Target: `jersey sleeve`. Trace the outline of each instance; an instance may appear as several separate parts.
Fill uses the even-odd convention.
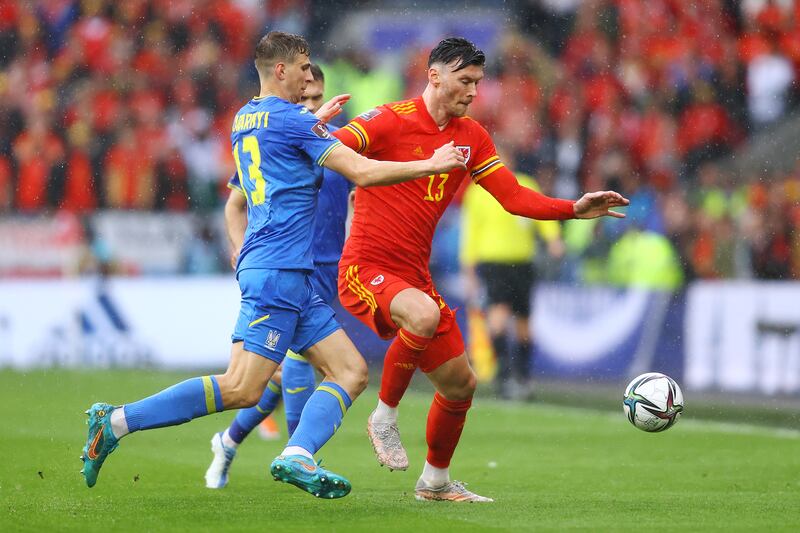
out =
[[[500,169],[505,167],[497,154],[495,145],[487,131],[479,124],[473,121],[473,125],[477,141],[476,146],[476,153],[469,160],[474,163],[470,169],[470,174],[474,183],[478,183],[483,179]]]
[[[535,230],[544,241],[549,243],[560,238],[561,234],[561,226],[559,221],[553,220],[546,220],[534,219],[533,221]],[[541,189],[536,181],[529,175],[519,173],[516,175],[520,184],[531,189],[536,192],[541,194]]]
[[[325,160],[334,149],[342,143],[331,135],[326,125],[299,105],[297,110],[292,110],[286,120],[286,132],[290,141],[304,152],[318,165],[322,166]]]
[[[238,173],[238,171],[232,175],[228,181],[227,186],[229,189],[238,191],[243,194],[244,193]]]
[[[485,178],[481,178],[480,185],[499,201],[505,210],[512,214],[540,220],[565,220],[575,218],[574,209],[574,201],[548,197],[526,187],[520,185],[516,177],[507,168],[503,167],[488,174]]]
[[[385,106],[379,106],[356,117],[348,124],[335,132],[334,135],[343,143],[358,153],[365,154],[376,152],[391,139],[396,137],[395,133],[399,122],[396,114]]]

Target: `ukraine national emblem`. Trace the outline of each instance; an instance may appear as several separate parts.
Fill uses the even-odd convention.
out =
[[[277,345],[280,338],[280,333],[274,330],[270,330],[267,335],[265,346],[271,349],[275,349]]]

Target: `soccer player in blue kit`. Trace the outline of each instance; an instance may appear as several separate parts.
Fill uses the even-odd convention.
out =
[[[302,355],[289,351],[281,366],[269,382],[257,405],[239,411],[230,426],[212,437],[211,444],[214,457],[205,475],[206,486],[213,489],[224,488],[229,480],[228,472],[239,446],[252,430],[273,412],[282,397],[284,401],[288,431],[290,438],[299,421],[302,410],[316,386],[314,369]],[[344,243],[348,203],[351,192],[350,182],[338,173],[326,168],[318,197],[313,237],[314,270],[310,277],[311,285],[323,301],[330,305],[337,297],[338,263]],[[232,263],[235,267],[244,238],[247,222],[247,202],[241,187],[238,174],[233,174],[228,184],[231,192],[225,207],[226,227],[233,250]],[[311,69],[314,81],[308,84],[300,102],[313,113],[323,105],[324,75],[318,65],[312,65]]]
[[[368,377],[365,360],[335,320],[333,311],[314,291],[308,279],[313,268],[312,235],[317,196],[324,166],[340,173],[359,186],[388,185],[466,167],[464,156],[451,141],[436,150],[429,159],[404,162],[371,161],[346,147],[330,135],[324,123],[298,103],[312,77],[309,46],[303,37],[274,31],[261,38],[256,48],[255,63],[260,82],[260,94],[242,107],[235,117],[231,136],[234,158],[248,206],[248,225],[236,269],[241,293],[241,307],[234,331],[230,363],[225,374],[188,379],[142,400],[118,406],[97,402],[87,410],[89,431],[81,459],[86,484],[92,487],[106,458],[116,449],[121,438],[136,431],[176,425],[216,412],[254,406],[289,349],[303,354],[324,377],[305,405],[298,425],[282,453],[270,465],[272,476],[321,498],[339,498],[352,490],[348,479],[320,467],[312,456],[333,436],[351,402],[365,389]]]

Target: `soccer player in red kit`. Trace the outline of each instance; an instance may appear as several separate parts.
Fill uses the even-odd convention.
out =
[[[380,463],[392,469],[407,470],[409,461],[401,443],[397,423],[397,407],[416,369],[420,367],[437,389],[428,415],[426,435],[429,453],[414,493],[418,500],[493,501],[468,491],[461,482],[449,480],[449,465],[464,426],[477,381],[465,355],[464,342],[453,311],[435,290],[428,267],[434,229],[459,186],[468,176],[495,197],[512,214],[539,219],[592,218],[605,215],[623,217],[608,208],[627,205],[629,201],[614,191],[588,193],[576,202],[548,197],[521,186],[499,159],[490,136],[480,124],[465,115],[468,107],[477,93],[477,84],[483,76],[484,54],[469,41],[453,37],[440,42],[430,53],[428,65],[428,85],[420,98],[380,106],[361,115],[335,133],[342,142],[367,157],[380,160],[407,161],[428,158],[436,147],[452,141],[466,157],[467,170],[458,169],[387,187],[357,189],[351,231],[340,260],[339,293],[342,305],[384,339],[395,337],[385,356],[378,406],[368,419],[368,433]]]

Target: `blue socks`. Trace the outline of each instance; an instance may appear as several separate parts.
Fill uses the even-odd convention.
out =
[[[231,439],[238,444],[242,442],[252,430],[268,416],[269,416],[276,407],[281,398],[281,387],[273,381],[271,379],[257,405],[249,408],[239,410],[234,420],[228,430],[228,433]]]
[[[315,389],[316,381],[313,366],[301,356],[297,355],[290,351],[283,362],[282,382],[284,406],[289,436],[293,434],[299,422],[302,411]]]
[[[314,454],[330,439],[341,424],[343,416],[352,403],[348,394],[338,384],[323,381],[311,396],[304,408],[299,424],[289,441],[287,447],[298,446]]]
[[[182,424],[196,418],[224,410],[219,387],[214,376],[204,376],[190,379],[175,385],[145,399],[129,404],[124,405],[125,418],[130,432]]]

